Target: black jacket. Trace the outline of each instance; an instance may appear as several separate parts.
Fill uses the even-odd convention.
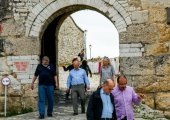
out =
[[[98,91],[93,92],[93,94],[91,96],[89,101],[86,116],[87,114],[87,120],[100,120],[102,114],[103,106],[102,100],[100,95],[100,91],[101,89],[96,90]],[[114,104],[114,97],[111,93],[110,95],[111,101],[113,105],[114,110],[113,113],[112,117],[113,119],[111,120],[117,120],[115,107]]]

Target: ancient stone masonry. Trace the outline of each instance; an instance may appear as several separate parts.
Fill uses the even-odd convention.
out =
[[[55,35],[50,34],[54,39],[57,47],[56,51],[50,52],[51,53],[56,52],[56,63],[62,62],[67,59],[67,55],[70,58],[78,52],[83,47],[83,31],[78,28],[70,18],[66,19],[68,16],[77,11],[87,9],[94,10],[106,16],[115,26],[119,32],[120,42],[120,64],[121,72],[127,76],[130,84],[140,93],[144,93],[146,95],[144,102],[151,107],[157,109],[162,110],[164,114],[170,117],[169,99],[170,94],[169,90],[170,70],[170,48],[170,26],[167,24],[166,7],[170,7],[170,0],[14,0],[9,2],[9,8],[12,8],[12,18],[4,19],[1,22],[4,30],[0,34],[0,39],[4,41],[2,43],[1,55],[2,63],[0,67],[1,71],[1,76],[4,74],[10,74],[15,71],[18,77],[13,79],[11,74],[10,77],[18,84],[20,84],[21,88],[20,92],[16,93],[19,97],[15,100],[22,101],[15,106],[25,106],[35,100],[37,97],[36,90],[34,93],[23,89],[28,89],[30,78],[33,73],[25,72],[17,72],[17,66],[23,65],[24,66],[30,66],[38,64],[38,58],[41,54],[42,43],[43,36],[50,25],[56,22],[55,26],[56,28]],[[32,60],[32,56],[37,56],[36,61]],[[1,104],[4,98],[0,97],[0,102]],[[12,59],[16,57],[18,62],[16,62]],[[72,47],[74,43],[79,47]],[[66,24],[62,24],[65,19],[69,21],[65,21]],[[1,85],[0,91],[4,91]],[[8,101],[13,101],[13,97]],[[32,106],[37,105],[33,102]],[[68,53],[70,49],[73,50],[69,53]],[[28,61],[24,59],[28,57]],[[28,70],[24,68],[20,70]],[[3,108],[0,109],[2,112]],[[27,96],[29,94],[32,96]],[[64,62],[71,61],[69,60]]]

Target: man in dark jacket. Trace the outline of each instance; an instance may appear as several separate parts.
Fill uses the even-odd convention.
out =
[[[116,116],[116,112],[114,102],[114,97],[111,93],[111,92],[113,89],[115,85],[114,84],[112,80],[106,80],[102,86],[103,87],[96,90],[98,91],[93,92],[93,93],[90,98],[88,106],[86,116],[87,114],[87,120],[117,120]]]

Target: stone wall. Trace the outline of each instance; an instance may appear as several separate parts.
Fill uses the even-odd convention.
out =
[[[4,32],[2,32],[0,38],[5,40],[5,45],[4,49],[1,53],[2,58],[4,62],[3,65],[7,64],[7,56],[19,56],[23,55],[28,56],[40,55],[40,45],[41,37],[44,31],[47,27],[52,21],[60,16],[65,16],[66,13],[72,13],[79,10],[86,9],[90,9],[98,11],[104,15],[113,22],[117,29],[119,33],[120,39],[120,66],[121,70],[128,78],[130,85],[134,86],[136,90],[140,93],[144,93],[146,96],[144,100],[145,103],[153,108],[161,110],[168,116],[170,116],[169,100],[170,96],[169,87],[170,57],[170,26],[167,24],[166,7],[170,7],[170,0],[101,0],[77,0],[73,1],[67,0],[12,0],[9,5],[12,9],[12,18],[9,18],[2,21],[2,25],[4,26]],[[13,64],[2,67],[5,72],[2,74],[10,73]],[[68,47],[66,52],[60,52],[59,55],[64,55],[69,51]],[[23,101],[23,97],[18,96],[17,101]],[[69,41],[70,40],[62,35],[60,37],[64,39]],[[30,84],[26,84],[23,88],[27,89]],[[77,54],[77,51],[75,53],[71,51],[71,55]],[[78,38],[82,36],[82,32],[80,32],[80,36],[76,37]],[[61,45],[68,46],[63,44],[61,39]],[[27,75],[21,76],[20,77],[28,77]],[[71,44],[71,49],[75,48]],[[17,79],[21,85],[21,81],[17,78]],[[18,106],[23,105],[18,102]],[[28,99],[24,99],[24,101],[28,101]],[[76,27],[75,31],[79,30]],[[63,32],[64,35],[68,32]],[[20,58],[19,60],[26,61]],[[32,100],[33,100],[37,97],[33,97]],[[80,46],[82,44],[76,44]],[[60,50],[62,47],[60,44]],[[59,57],[65,59],[65,57]],[[1,86],[0,90],[3,90]],[[0,100],[3,100],[2,96]],[[31,94],[27,91],[25,92]],[[11,101],[13,100],[11,96]],[[79,50],[79,48],[75,49]]]
[[[37,38],[31,37],[26,37],[25,35],[26,29],[25,22],[30,11],[40,0],[14,0],[9,2],[10,7],[14,10],[9,13],[13,15],[6,17],[6,16],[1,20],[2,32],[0,32],[0,41],[2,44],[2,48],[0,51],[0,81],[6,74],[11,79],[11,83],[8,87],[8,103],[7,110],[14,110],[15,107],[18,112],[23,108],[32,108],[37,111],[37,87],[33,92],[30,88],[30,83],[31,85],[33,75],[36,67],[39,62],[40,53],[41,49],[41,42]],[[73,18],[68,17],[61,26],[59,32],[59,41],[58,45],[59,49],[58,54],[59,52],[59,64],[70,64],[72,58],[77,55],[79,51],[84,47],[83,37],[84,33],[74,22]],[[4,86],[0,83],[0,101],[1,105],[0,108],[0,112],[3,112],[4,108]],[[34,84],[37,86],[37,83]],[[74,47],[75,49],[71,49]],[[6,15],[6,13],[3,14]]]
[[[32,82],[32,78],[37,65],[39,62],[39,56],[35,55],[28,55],[26,56],[13,56],[1,57],[0,60],[1,61],[0,66],[0,79],[7,75],[10,78],[11,82],[7,89],[8,101],[7,100],[8,105],[7,107],[8,111],[16,109],[16,110],[21,111],[22,108],[33,108],[35,111],[37,108],[37,87],[35,87],[36,89],[32,91],[30,88],[30,83]],[[4,105],[4,87],[1,83],[0,86],[0,90],[1,92],[0,96],[1,102],[0,100],[2,106],[0,107],[0,111],[2,112],[4,108],[3,103]]]
[[[61,26],[60,31],[59,29],[58,40],[59,38],[58,47],[58,61],[60,65],[67,64],[71,64],[71,62],[73,58],[73,57],[77,56],[80,51],[84,48],[84,32],[75,24],[74,20],[70,17],[68,17]]]
[[[169,82],[170,74],[169,76],[170,68],[169,64],[170,52],[170,35],[169,37],[170,31],[170,26],[167,24],[166,7],[170,7],[170,2],[167,0],[162,1],[156,0],[129,0],[130,5],[134,7],[134,10],[131,15],[133,24],[128,27],[126,32],[120,33],[120,57],[121,55],[120,64],[120,68],[123,74],[124,74],[128,77],[129,83],[132,86],[140,93],[144,93],[146,96],[144,100],[145,104],[146,104],[155,109],[162,110],[168,116],[170,116],[169,112],[169,97],[170,99],[169,92]],[[140,45],[134,49],[131,45]]]

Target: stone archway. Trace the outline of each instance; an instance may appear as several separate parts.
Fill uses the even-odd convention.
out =
[[[32,10],[27,19],[26,24],[26,36],[31,37],[37,38],[41,41],[46,32],[45,31],[49,29],[49,26],[53,26],[53,31],[50,31],[50,33],[54,33],[56,30],[56,34],[59,30],[61,25],[65,19],[66,18],[73,13],[77,11],[82,10],[88,9],[96,11],[100,13],[106,17],[114,24],[116,28],[119,33],[123,32],[127,30],[128,25],[132,24],[132,21],[129,14],[126,9],[128,6],[128,1],[124,0],[124,2],[117,0],[84,0],[80,1],[74,0],[49,0],[48,2],[46,1],[42,1],[36,5],[35,6]],[[58,69],[58,64],[56,64],[58,61],[58,56],[56,52],[57,51],[58,51],[58,48],[54,48],[57,50],[53,53],[56,53],[55,59],[56,63],[54,63]],[[57,34],[56,35],[52,35],[53,37],[51,38],[56,38]],[[59,44],[54,42],[50,45],[57,44]],[[54,29],[54,25],[55,27],[57,29]],[[58,40],[55,39],[57,42]]]
[[[74,0],[49,0],[48,2],[42,1],[35,6],[32,10],[32,11],[29,15],[26,24],[26,36],[33,37],[35,37],[41,39],[42,35],[44,31],[51,22],[59,16],[62,15],[69,15],[74,12],[79,10],[88,9],[94,10],[99,12],[108,18],[116,27],[119,33],[125,31],[126,31],[128,25],[132,24],[132,22],[129,14],[126,9],[128,7],[128,3],[127,0],[122,1],[124,2],[117,0],[84,0],[80,1]]]

